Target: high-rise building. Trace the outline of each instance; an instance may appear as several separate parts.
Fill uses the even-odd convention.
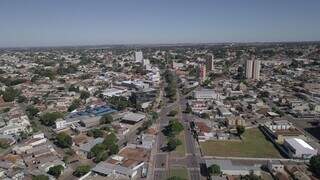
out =
[[[142,51],[137,51],[136,50],[135,55],[134,57],[136,62],[142,62],[143,58],[143,54]]]
[[[201,82],[203,82],[206,78],[206,65],[202,65],[204,64],[200,65],[199,76]]]
[[[246,78],[249,79],[259,80],[260,76],[261,62],[258,60],[247,60],[246,63]]]
[[[261,61],[257,60],[254,61],[253,73],[253,77],[252,78],[256,80],[259,80],[260,78],[260,73],[261,65]]]
[[[252,79],[253,64],[253,60],[247,60],[246,63],[246,78],[248,79]]]
[[[210,54],[206,55],[206,67],[207,71],[213,71],[214,65],[214,55],[213,54]]]

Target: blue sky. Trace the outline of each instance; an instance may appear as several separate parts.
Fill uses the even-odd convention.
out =
[[[320,0],[314,0],[187,0],[21,0],[0,0],[0,47],[25,46],[48,46],[71,45],[118,44],[149,43],[187,43],[210,42],[231,42],[276,41],[301,41],[320,40]]]

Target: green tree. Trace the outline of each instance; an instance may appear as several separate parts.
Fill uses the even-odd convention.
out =
[[[157,119],[158,119],[159,115],[157,112],[152,111],[151,113],[150,111],[151,120],[153,121]]]
[[[181,145],[182,143],[179,139],[173,138],[169,138],[167,145],[167,149],[168,151],[172,151],[175,150],[177,146]]]
[[[186,105],[186,109],[185,112],[187,113],[191,113],[192,111],[192,110],[191,106],[187,103]]]
[[[28,100],[25,96],[21,95],[19,96],[18,97],[17,102],[19,103],[23,103],[28,101],[26,100]]]
[[[107,149],[107,146],[105,144],[101,143],[100,144],[96,144],[96,145],[92,147],[90,151],[92,156],[95,157],[97,156]]]
[[[245,131],[245,127],[243,126],[238,126],[236,127],[238,135],[241,136]]]
[[[104,134],[102,130],[98,129],[94,129],[90,131],[92,132],[94,138],[103,137]]]
[[[174,116],[178,114],[178,111],[176,110],[171,110],[168,115],[169,116]]]
[[[55,122],[58,118],[62,118],[63,116],[64,115],[59,112],[48,112],[46,113],[45,113],[40,116],[40,120],[43,125],[48,126],[52,126],[56,123]]]
[[[182,131],[183,131],[184,128],[182,124],[176,119],[171,119],[173,120],[170,120],[168,125],[167,125],[163,131],[163,132],[166,136],[173,137],[178,134]]]
[[[312,171],[316,174],[320,176],[320,155],[314,155],[316,156],[312,156],[309,163],[310,163],[310,167]]]
[[[72,143],[72,139],[71,136],[63,132],[62,132],[58,134],[56,138],[57,142],[57,145],[62,148],[67,148],[71,147],[73,142]]]
[[[90,93],[87,91],[80,91],[80,99],[86,100],[87,99],[90,97]]]
[[[73,92],[79,92],[80,91],[78,86],[77,88],[75,85],[74,85],[70,85],[70,88],[69,86],[68,91]]]
[[[29,106],[27,106],[26,111],[26,113],[29,119],[33,119],[39,112],[39,110],[35,107],[31,105]]]
[[[103,115],[100,120],[100,124],[109,124],[113,121],[113,117],[109,114],[105,114],[107,115]]]
[[[50,168],[49,167],[49,171],[47,173],[55,177],[56,178],[58,178],[61,174],[64,169],[65,168],[61,165],[56,165],[58,166],[54,166]]]
[[[105,138],[103,143],[108,147],[111,145],[109,144],[113,144],[117,142],[117,138],[115,134],[113,133],[109,133],[111,134],[108,134]]]
[[[14,101],[14,99],[20,95],[20,91],[16,89],[15,89],[12,87],[8,87],[4,90],[6,91],[0,91],[0,95],[4,96],[3,97],[3,100],[6,102],[10,102]]]
[[[71,104],[68,108],[69,113],[70,112],[80,107],[81,103],[81,100],[79,99],[74,99]]]
[[[208,169],[208,173],[211,175],[209,176],[216,175],[220,175],[221,173],[220,166],[216,164],[211,165]]]
[[[262,178],[256,175],[252,172],[250,172],[250,174],[243,176],[242,175],[240,179],[243,180],[261,180]]]
[[[88,165],[80,165],[80,167],[79,165],[73,173],[74,176],[79,177],[80,177],[86,174],[90,171],[90,166]]]
[[[110,144],[108,148],[109,150],[109,155],[117,154],[119,152],[119,148],[117,144],[115,143],[111,144]]]
[[[38,176],[34,176],[33,175],[32,180],[49,180],[49,177],[45,175],[36,175]]]

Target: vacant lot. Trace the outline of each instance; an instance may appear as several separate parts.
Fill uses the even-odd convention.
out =
[[[242,157],[265,158],[267,157],[272,158],[282,157],[278,151],[271,142],[266,139],[266,138],[260,130],[256,128],[253,129],[247,129],[243,135],[243,141],[208,141],[201,143],[201,148],[205,155],[210,156],[222,156],[227,157],[225,156],[236,157]]]
[[[187,168],[183,167],[170,167],[169,173],[169,177],[175,176],[180,177],[187,180],[188,178],[189,180],[188,176],[188,172]]]

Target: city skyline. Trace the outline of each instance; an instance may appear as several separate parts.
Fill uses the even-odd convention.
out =
[[[143,0],[138,2],[126,1],[97,1],[93,2],[79,1],[43,1],[33,0],[23,4],[18,1],[0,1],[0,18],[2,25],[0,32],[0,47],[59,46],[121,44],[164,44],[187,43],[212,43],[235,42],[258,42],[313,41],[320,40],[320,25],[314,22],[320,15],[316,8],[320,6],[320,1],[313,0],[306,3],[296,0],[256,2],[251,0],[222,2],[216,1],[204,1],[200,3],[195,1],[156,1],[152,2]]]

